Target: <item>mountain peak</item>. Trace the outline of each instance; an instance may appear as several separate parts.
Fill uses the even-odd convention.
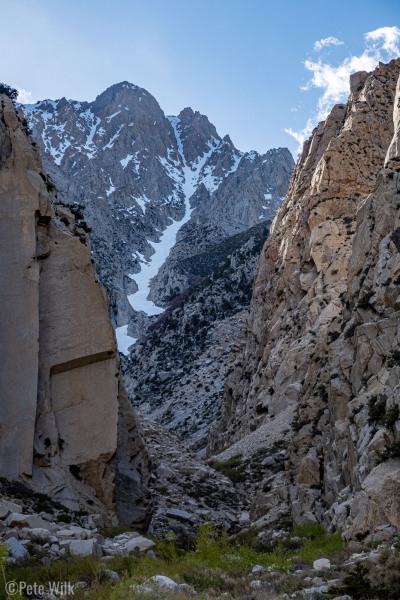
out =
[[[191,119],[197,115],[201,114],[197,111],[195,113],[191,107],[186,107],[179,113],[178,117],[181,121],[183,119],[185,120],[190,118]]]
[[[193,111],[191,107],[186,107],[179,113],[178,117],[179,123],[178,128],[186,157],[189,162],[194,161],[199,155],[203,155],[209,151],[210,147],[221,140],[214,125],[209,120],[207,116],[203,115],[198,111]]]
[[[159,108],[157,102],[153,96],[144,89],[127,81],[123,81],[112,85],[103,92],[97,96],[92,105],[95,112],[103,109],[108,105],[119,101],[128,102],[128,103],[132,102],[141,101],[145,99],[147,104],[155,104]]]

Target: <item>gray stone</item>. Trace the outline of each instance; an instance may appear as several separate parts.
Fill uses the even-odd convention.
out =
[[[317,571],[330,570],[331,568],[331,564],[330,560],[325,558],[320,558],[322,559],[318,559],[313,562],[313,569]]]
[[[85,540],[71,540],[69,546],[70,551],[71,555],[82,556],[96,556],[101,557],[102,553],[100,547],[95,539],[87,539]]]
[[[23,559],[28,556],[28,551],[24,547],[17,539],[13,538],[9,538],[7,541],[7,544],[9,548],[9,553],[12,558],[14,558],[18,560]]]
[[[63,529],[56,532],[55,534],[58,539],[86,539],[93,536],[91,531],[78,526],[72,526],[67,529]]]
[[[125,543],[122,547],[123,553],[128,553],[136,551],[143,553],[155,547],[155,543],[147,538],[140,536],[138,536]]]
[[[21,539],[34,538],[41,539],[43,543],[48,542],[51,538],[49,530],[41,527],[37,528],[22,528],[19,532],[19,536]]]
[[[27,527],[28,525],[27,519],[28,515],[26,515],[19,513],[10,513],[6,520],[6,525],[9,527]]]
[[[161,575],[155,575],[147,580],[142,584],[135,588],[142,593],[154,593],[156,592],[166,594],[174,594],[180,592],[180,585],[171,579],[165,576]]]
[[[114,571],[107,569],[103,569],[102,572],[103,574],[108,580],[116,582],[120,582],[121,580],[120,576]]]
[[[0,502],[1,510],[7,509],[9,514],[10,512],[17,513],[22,513],[23,509],[20,504],[5,499],[1,499]]]
[[[251,573],[254,574],[260,574],[264,572],[265,572],[265,567],[264,567],[260,565],[255,565],[252,569]]]
[[[307,598],[307,600],[313,600],[317,593],[318,594],[324,594],[328,592],[329,591],[328,586],[324,585],[320,585],[322,586],[318,586],[304,589],[300,592],[303,597]]]
[[[197,520],[196,516],[186,511],[178,509],[168,509],[166,512],[166,516],[180,521],[193,523],[193,524],[197,522]]]
[[[7,526],[11,527],[15,527],[35,529],[45,529],[49,532],[53,531],[55,528],[54,524],[48,522],[33,514],[28,514],[12,513],[7,517],[6,522]]]

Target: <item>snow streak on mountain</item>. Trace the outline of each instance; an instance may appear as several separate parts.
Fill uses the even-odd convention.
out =
[[[107,286],[121,351],[127,353],[130,342],[135,341],[150,318],[160,314],[171,299],[193,283],[193,273],[181,262],[232,236],[273,217],[286,192],[294,161],[287,149],[270,150],[263,156],[255,152],[243,153],[236,149],[228,136],[221,138],[206,116],[186,107],[177,117],[166,117],[155,99],[146,90],[124,81],[109,88],[90,103],[71,100],[47,100],[23,107],[34,136],[44,156],[45,167],[55,182],[61,199],[78,218],[78,223],[91,229],[91,241],[100,280]]]

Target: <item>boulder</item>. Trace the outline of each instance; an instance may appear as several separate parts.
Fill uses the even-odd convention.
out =
[[[138,551],[143,553],[155,547],[155,543],[147,538],[141,536],[137,536],[126,543],[122,548],[122,553],[129,553],[134,551]]]
[[[55,528],[54,524],[48,522],[33,514],[29,515],[16,513],[12,513],[7,517],[6,524],[7,526],[12,528],[15,527],[36,529],[38,528],[47,530],[47,532],[52,532]]]
[[[239,521],[240,525],[246,525],[250,523],[250,513],[246,511],[244,511],[240,514]]]
[[[15,559],[20,560],[28,556],[28,552],[22,544],[15,538],[11,538],[7,541],[7,545],[9,549],[9,556]]]
[[[188,522],[193,524],[197,522],[197,519],[195,515],[186,511],[178,509],[168,509],[166,513],[166,516],[183,522]]]
[[[155,575],[149,579],[139,586],[135,586],[137,591],[141,593],[148,594],[157,593],[168,594],[175,594],[182,590],[181,589],[180,585],[171,579],[165,576],[161,575]]]
[[[110,581],[116,582],[117,583],[121,581],[121,579],[119,575],[114,571],[108,569],[104,569],[103,568],[102,573],[105,577],[107,579]]]
[[[322,559],[318,559],[313,562],[313,569],[317,571],[331,570],[331,563],[329,559],[321,558]]]
[[[80,556],[96,556],[101,557],[102,555],[101,547],[98,544],[96,539],[92,538],[91,539],[81,540],[71,540],[69,547],[71,555]]]
[[[14,502],[4,499],[3,498],[0,502],[0,510],[4,511],[7,510],[9,515],[10,512],[17,513],[22,513],[23,511],[22,507],[18,504]]]
[[[51,537],[48,529],[42,528],[26,528],[26,527],[19,530],[19,539],[30,539],[34,538],[42,540],[42,542],[48,542]]]
[[[92,532],[78,526],[72,526],[67,529],[63,529],[56,532],[56,537],[61,540],[62,539],[86,539],[92,536]]]
[[[251,573],[254,575],[255,574],[260,574],[264,572],[266,568],[260,565],[255,565],[252,569]]]

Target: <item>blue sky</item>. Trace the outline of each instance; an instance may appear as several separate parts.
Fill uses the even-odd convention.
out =
[[[288,146],[293,152],[315,122],[324,115],[332,104],[347,95],[343,85],[349,72],[373,65],[379,58],[386,60],[400,53],[400,21],[399,0],[334,0],[330,2],[307,0],[111,0],[0,0],[1,17],[0,38],[7,51],[0,68],[0,80],[27,91],[26,99],[59,98],[63,96],[80,100],[91,100],[108,86],[119,81],[128,80],[146,89],[155,96],[166,114],[176,114],[187,105],[207,115],[222,135],[229,133],[236,146],[242,150],[254,149],[263,152],[272,147]],[[322,43],[319,50],[313,49],[316,41],[335,37],[335,43]],[[365,34],[388,27],[380,34],[365,39]],[[291,130],[295,138],[284,131]]]

